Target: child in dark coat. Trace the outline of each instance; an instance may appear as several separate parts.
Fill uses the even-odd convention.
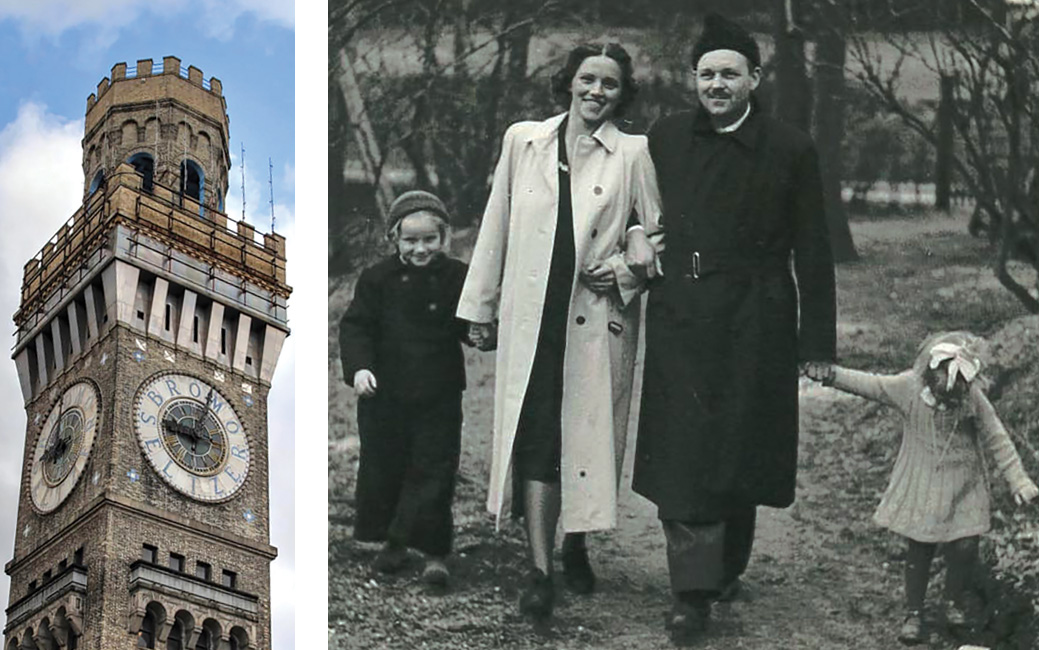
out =
[[[446,255],[448,228],[446,208],[439,198],[427,192],[413,191],[402,194],[391,206],[389,236],[397,244],[397,253],[364,270],[358,279],[353,300],[340,323],[340,349],[345,380],[359,395],[357,417],[361,444],[356,493],[357,514],[354,535],[360,541],[386,541],[374,564],[377,571],[396,572],[405,566],[409,546],[425,554],[424,582],[445,585],[449,577],[445,560],[452,548],[453,525],[451,509],[459,460],[465,371],[461,343],[465,338],[466,326],[454,316],[468,266]]]

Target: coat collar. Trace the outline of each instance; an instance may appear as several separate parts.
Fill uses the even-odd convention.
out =
[[[545,146],[554,143],[560,126],[567,113],[564,112],[539,123],[528,135],[526,141]],[[619,130],[613,122],[606,120],[589,136],[605,148],[607,152],[612,154],[616,149],[619,136]]]
[[[751,111],[741,126],[736,130],[730,133],[718,134],[711,123],[709,115],[699,104],[694,110],[692,128],[694,135],[717,135],[721,137],[730,137],[744,146],[750,149],[756,148],[758,141],[758,136],[761,131],[763,120],[761,105],[752,96],[751,101]]]

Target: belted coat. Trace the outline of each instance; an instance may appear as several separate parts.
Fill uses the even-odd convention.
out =
[[[666,249],[661,256],[663,277],[650,287],[647,304],[646,354],[633,489],[658,505],[660,518],[693,521],[718,520],[751,503],[785,507],[794,499],[798,441],[798,361],[835,359],[835,286],[818,159],[810,137],[760,112],[755,104],[747,120],[734,133],[715,134],[706,113],[699,109],[662,118],[650,131],[649,142],[663,200]]]
[[[626,135],[606,121],[590,136],[580,136],[569,157],[576,264],[569,305],[564,362],[561,459],[562,525],[567,532],[607,529],[616,525],[616,490],[626,431],[640,316],[639,283],[624,264],[622,248],[629,219],[634,210],[651,231],[659,221],[660,209],[655,176],[645,136]],[[557,140],[564,113],[543,122],[519,122],[507,130],[456,315],[468,321],[485,323],[499,320],[496,372],[492,463],[487,508],[500,519],[511,501],[511,466],[513,443],[537,344],[554,239],[559,195]],[[613,266],[620,290],[599,296],[577,280],[577,272],[598,260]]]

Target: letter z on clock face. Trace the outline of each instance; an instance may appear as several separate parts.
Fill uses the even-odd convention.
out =
[[[242,424],[230,403],[213,386],[194,376],[177,373],[161,373],[145,381],[138,391],[135,404],[134,422],[140,446],[156,473],[178,492],[203,502],[220,502],[231,498],[245,482],[249,467],[249,451],[247,437]]]

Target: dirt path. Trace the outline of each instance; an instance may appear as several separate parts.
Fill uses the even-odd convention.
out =
[[[527,568],[521,529],[512,523],[496,534],[491,519],[483,512],[491,414],[492,356],[470,354],[461,482],[456,503],[456,544],[452,588],[444,594],[427,593],[417,582],[418,566],[396,577],[377,576],[368,569],[378,548],[350,540],[356,438],[351,430],[353,398],[330,369],[330,402],[339,406],[330,415],[330,569],[329,648],[529,649],[538,648],[626,650],[671,648],[662,626],[670,601],[663,536],[653,505],[630,491],[630,452],[622,483],[617,530],[591,536],[588,544],[600,583],[595,595],[575,597],[562,589],[553,622],[546,628],[535,628],[518,615],[516,604]],[[801,388],[801,432],[797,501],[786,510],[759,509],[756,541],[742,596],[733,603],[716,607],[710,631],[696,647],[706,650],[748,649],[867,650],[902,647],[895,637],[902,615],[902,542],[872,524],[871,515],[883,491],[898,444],[898,419],[874,404],[806,383]],[[922,336],[933,329],[967,326],[984,334],[1021,311],[991,279],[980,243],[959,232],[963,225],[951,219],[854,223],[856,241],[866,262],[839,268],[841,356],[848,365],[884,371],[899,370]],[[940,610],[933,606],[925,613],[933,631],[925,650],[954,650],[967,643],[1000,650],[1034,650],[1033,614],[998,595],[1011,589],[990,583],[975,609],[984,628],[953,638],[938,625]],[[969,298],[937,302],[942,293],[966,286]],[[928,603],[938,603],[942,574],[935,571]]]

